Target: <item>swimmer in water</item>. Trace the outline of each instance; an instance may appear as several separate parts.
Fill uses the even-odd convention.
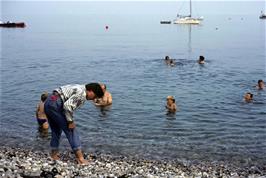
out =
[[[173,67],[174,66],[176,65],[174,60],[172,59],[170,59],[169,65]]]
[[[198,63],[200,64],[204,64],[205,63],[204,59],[205,60],[204,56],[199,56]]]
[[[265,87],[264,81],[260,79],[259,81],[258,79],[258,85],[255,87],[259,90],[263,90]]]
[[[174,59],[170,59],[170,57],[169,56],[165,56],[165,59],[164,60],[167,65],[171,66],[175,66],[175,62]]]
[[[106,85],[104,84],[100,84],[101,87],[104,93],[104,96],[101,98],[97,98],[94,100],[94,104],[97,106],[108,106],[112,104],[112,97],[111,93],[106,90]]]
[[[169,96],[168,95],[167,100],[166,106],[165,106],[169,113],[175,113],[177,110],[177,108],[174,97],[173,96]]]
[[[249,92],[247,92],[244,96],[244,100],[247,102],[252,102],[253,100],[253,94]]]
[[[169,64],[170,62],[170,57],[169,56],[165,56],[165,59],[164,60],[166,64]]]

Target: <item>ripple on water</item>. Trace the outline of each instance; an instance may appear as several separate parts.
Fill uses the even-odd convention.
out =
[[[240,162],[250,160],[265,163],[266,148],[265,141],[266,91],[257,91],[255,87],[257,80],[265,77],[265,70],[254,64],[247,67],[241,57],[225,47],[220,48],[214,45],[210,47],[204,45],[200,48],[196,48],[188,54],[184,49],[184,44],[169,39],[164,48],[161,44],[146,44],[144,35],[140,45],[134,44],[137,40],[134,35],[122,35],[124,40],[131,44],[123,43],[123,48],[120,52],[117,47],[121,47],[121,40],[118,45],[117,34],[108,33],[108,38],[97,31],[97,38],[104,43],[89,44],[88,39],[96,39],[86,32],[87,37],[80,36],[78,42],[73,39],[73,44],[68,42],[78,34],[68,37],[69,33],[63,38],[61,33],[47,32],[39,36],[36,31],[36,42],[27,31],[17,36],[23,35],[23,39],[34,41],[27,49],[21,51],[22,43],[17,39],[19,47],[15,47],[11,41],[5,40],[5,52],[1,62],[3,66],[1,70],[1,133],[3,140],[3,144],[16,144],[20,142],[37,148],[48,149],[49,141],[35,138],[38,134],[35,119],[35,108],[42,91],[50,91],[61,85],[71,83],[84,83],[98,81],[107,83],[107,89],[113,94],[113,104],[110,109],[102,110],[88,103],[74,114],[75,121],[82,140],[82,144],[85,149],[103,152],[131,155],[147,156],[152,158],[216,160],[224,160]],[[167,95],[173,95],[181,111],[169,116],[165,109]],[[177,66],[169,68],[159,56],[165,56],[166,52],[176,59]],[[206,51],[206,65],[201,66],[196,63],[197,55]],[[246,91],[254,93],[254,103],[241,102]],[[47,44],[39,44],[38,39],[47,37]],[[63,139],[62,146],[68,147],[67,139]],[[246,51],[255,50],[258,54],[265,51],[256,49],[247,49]],[[169,36],[176,37],[176,32],[169,32]],[[263,61],[263,55],[255,55]],[[246,36],[248,43],[252,36]],[[180,31],[180,36],[187,35]],[[161,34],[156,37],[161,39]],[[197,39],[191,39],[198,43]],[[20,53],[14,53],[17,49]]]

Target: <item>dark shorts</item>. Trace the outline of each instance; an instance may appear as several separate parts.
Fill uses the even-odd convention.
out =
[[[44,123],[48,121],[49,120],[45,119],[37,118],[38,123],[39,125],[43,125]]]

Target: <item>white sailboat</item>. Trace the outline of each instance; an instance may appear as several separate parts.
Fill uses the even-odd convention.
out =
[[[263,13],[263,11],[261,11],[261,15],[258,17],[261,19],[266,19],[266,13]]]
[[[177,15],[177,19],[176,19],[172,22],[175,24],[200,24],[201,20],[203,20],[203,17],[197,18],[193,18],[192,15],[192,4],[191,0],[190,1],[190,14],[187,16],[185,16]]]

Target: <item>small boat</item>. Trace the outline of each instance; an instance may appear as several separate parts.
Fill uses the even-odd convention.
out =
[[[5,23],[1,22],[0,23],[0,27],[15,28],[22,28],[26,27],[26,24],[23,22],[9,22],[9,21]]]
[[[263,13],[263,11],[261,11],[261,15],[258,17],[261,19],[266,19],[266,13]]]
[[[161,24],[171,24],[171,21],[160,21]]]

